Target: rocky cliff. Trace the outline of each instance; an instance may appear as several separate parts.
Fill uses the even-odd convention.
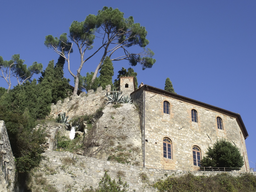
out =
[[[4,123],[5,122],[0,120],[0,192],[14,191],[15,177],[15,163],[14,158],[9,140],[9,139],[6,128]]]

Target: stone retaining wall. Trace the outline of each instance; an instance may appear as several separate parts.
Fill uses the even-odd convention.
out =
[[[197,171],[191,172],[178,170],[174,171],[157,169],[150,169],[137,166],[127,165],[109,161],[105,161],[94,158],[81,156],[66,152],[49,151],[44,154],[45,158],[41,163],[39,168],[35,168],[32,172],[30,186],[33,190],[31,191],[38,191],[43,190],[47,187],[49,188],[54,188],[58,191],[83,191],[87,188],[93,187],[94,189],[97,188],[101,179],[104,175],[105,171],[107,171],[111,178],[117,180],[119,176],[129,185],[129,191],[144,192],[153,192],[158,190],[150,186],[159,180],[165,179],[170,176],[178,177],[190,173],[196,176],[209,176],[219,174],[224,172],[201,171]],[[240,176],[242,172],[231,171],[233,172],[225,172],[233,176]],[[252,174],[256,176],[256,172]],[[39,184],[44,182],[44,185]]]

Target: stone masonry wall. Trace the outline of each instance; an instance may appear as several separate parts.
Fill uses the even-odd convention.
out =
[[[130,92],[131,93],[133,92],[135,87],[134,86],[134,77],[120,77],[120,90],[122,93],[122,95],[126,96],[130,96]],[[124,86],[126,85],[129,87]]]
[[[93,90],[89,90],[87,94],[83,92],[79,96],[75,96],[73,95],[68,98],[64,99],[64,101],[59,100],[56,105],[54,104],[51,105],[51,111],[49,115],[49,117],[53,118],[57,118],[59,113],[64,113],[64,111],[68,117],[69,115],[69,119],[70,119],[76,116],[81,116],[87,114],[87,115],[95,113],[97,109],[98,109],[102,106],[105,101],[105,96],[111,89],[110,85],[108,85],[105,90],[102,90],[102,87],[96,88],[98,89],[94,92]]]
[[[4,121],[0,120],[0,192],[10,191],[14,191],[15,179],[15,163],[14,158],[9,140],[8,134],[5,126]]]
[[[244,159],[244,165],[241,170],[242,172],[249,171],[249,166],[246,148],[243,135],[242,134],[239,126],[235,118],[226,115],[209,109],[179,100],[166,96],[146,91],[145,92],[145,140],[147,141],[145,145],[145,157],[146,161],[145,166],[149,168],[176,170],[181,170],[194,171],[198,169],[198,167],[193,165],[192,147],[195,145],[201,148],[201,156],[204,157],[208,147],[213,145],[218,139],[226,139],[238,147]],[[172,142],[172,159],[163,158],[163,140],[164,136],[170,138]],[[170,104],[170,114],[163,113],[163,102],[167,100]],[[193,109],[197,110],[198,122],[191,122],[191,110]],[[224,130],[217,129],[217,117],[222,117]]]
[[[34,169],[30,174],[31,177],[29,185],[33,192],[36,191],[44,191],[54,189],[57,191],[72,191],[83,192],[86,188],[89,189],[91,185],[94,189],[97,188],[101,179],[104,175],[105,171],[107,171],[111,178],[117,181],[119,176],[129,185],[129,191],[144,192],[153,192],[158,190],[150,186],[159,180],[165,179],[169,176],[178,177],[190,173],[196,176],[207,176],[216,175],[224,172],[209,172],[197,171],[193,172],[177,170],[175,171],[156,169],[151,169],[135,166],[117,163],[109,161],[105,161],[94,158],[75,155],[68,152],[59,152],[55,151],[51,152],[47,151],[44,155],[46,158],[40,163],[40,167]],[[233,176],[238,176],[241,174],[237,171],[225,172]]]

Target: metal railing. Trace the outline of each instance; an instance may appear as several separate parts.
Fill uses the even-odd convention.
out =
[[[200,171],[231,171],[236,170],[237,171],[241,169],[238,167],[200,167]]]

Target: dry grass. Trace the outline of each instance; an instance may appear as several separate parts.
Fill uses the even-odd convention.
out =
[[[64,165],[75,165],[76,161],[75,158],[67,157],[63,158],[61,160]]]

